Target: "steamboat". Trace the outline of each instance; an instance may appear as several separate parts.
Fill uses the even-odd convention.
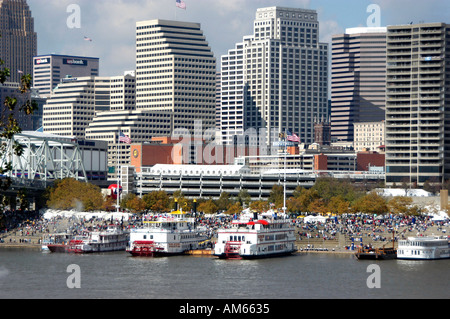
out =
[[[227,228],[219,229],[213,255],[223,259],[250,259],[276,257],[289,255],[296,252],[294,229],[290,219],[269,215],[259,217],[255,212],[252,219],[244,214],[238,219],[233,221],[231,228]]]
[[[80,236],[76,236],[68,243],[66,248],[66,252],[73,253],[88,253],[101,252],[124,251],[128,243],[129,233],[121,230],[114,226],[110,226],[104,231],[96,231],[90,232],[86,235]]]
[[[446,259],[450,258],[450,247],[448,237],[428,236],[422,237],[409,237],[405,240],[399,240],[398,248],[397,253],[397,259],[422,260]]]
[[[158,216],[154,216],[149,220],[143,221],[144,227],[131,230],[129,243],[127,250],[132,256],[151,257],[180,255],[200,248],[202,242],[208,239],[207,233],[207,229],[196,225],[195,218],[191,217],[187,217],[187,214],[180,211],[175,211],[171,213]]]

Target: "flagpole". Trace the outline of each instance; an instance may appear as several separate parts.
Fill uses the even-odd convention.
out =
[[[284,184],[283,201],[283,211],[285,215],[286,213],[286,166],[287,148],[287,137],[286,130],[285,128],[284,140],[285,138],[285,143],[284,166]]]
[[[120,160],[119,150],[120,142],[120,131],[119,129],[117,136],[117,201],[116,205],[117,213],[119,213],[119,207],[120,189],[120,172],[119,174]]]

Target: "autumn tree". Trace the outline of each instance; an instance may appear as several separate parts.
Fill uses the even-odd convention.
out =
[[[72,178],[67,178],[55,181],[54,186],[49,189],[47,205],[49,207],[55,209],[67,210],[74,209],[85,211],[92,211],[101,209],[104,201],[103,196],[99,187],[89,183],[78,181]]]
[[[294,192],[292,197],[296,199],[295,203],[298,210],[299,211],[303,212],[307,212],[309,209],[309,205],[315,200],[320,198],[317,190],[312,188],[310,189],[306,189],[301,187],[297,187]],[[291,205],[295,202],[291,201],[292,202],[287,201],[287,205]]]
[[[324,200],[321,198],[317,198],[310,202],[310,203],[308,206],[308,211],[315,213],[323,214],[327,212],[327,207]]]
[[[388,209],[386,201],[383,197],[379,195],[375,192],[371,192],[361,197],[356,200],[352,207],[355,212],[367,213],[372,214],[382,214],[386,213]]]
[[[239,214],[243,209],[240,202],[238,201],[229,206],[225,213],[230,215]]]
[[[211,198],[209,200],[201,202],[198,206],[198,211],[202,212],[206,214],[212,214],[217,213],[218,209],[218,207]]]
[[[259,201],[254,201],[251,203],[250,204],[250,209],[255,211],[261,213],[268,210],[269,208],[269,204],[267,201],[257,200]]]
[[[185,212],[190,211],[192,207],[192,203],[187,199],[181,191],[175,191],[172,196],[172,198],[170,202],[170,208],[175,210],[176,209],[180,210],[180,209]]]
[[[328,203],[327,207],[328,211],[335,213],[340,214],[348,213],[350,209],[350,203],[346,200],[340,195],[336,196],[331,197]]]
[[[146,206],[146,209],[148,209],[155,212],[169,212],[170,202],[170,198],[168,194],[163,190],[158,190],[160,191],[155,191],[145,194],[142,198]]]
[[[396,214],[411,214],[415,215],[418,211],[418,207],[415,205],[413,205],[413,201],[411,197],[401,196],[395,196],[388,201],[388,208],[391,213]]]

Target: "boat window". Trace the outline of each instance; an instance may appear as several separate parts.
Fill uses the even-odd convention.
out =
[[[146,239],[148,237],[145,235],[143,235],[143,239]]]

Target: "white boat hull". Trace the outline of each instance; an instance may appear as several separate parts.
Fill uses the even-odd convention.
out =
[[[406,240],[399,241],[399,245],[397,251],[397,259],[412,260],[427,260],[446,259],[450,259],[450,246],[448,240],[449,239],[445,239],[436,237],[410,237]]]

